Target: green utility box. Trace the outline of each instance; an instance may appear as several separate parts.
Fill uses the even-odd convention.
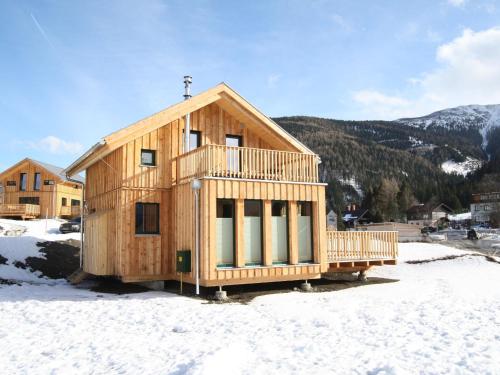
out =
[[[191,272],[191,250],[178,250],[176,256],[176,272],[184,273],[188,273]]]

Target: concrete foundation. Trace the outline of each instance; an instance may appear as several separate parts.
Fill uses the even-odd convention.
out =
[[[313,290],[311,285],[310,283],[306,281],[307,282],[305,282],[300,285],[300,289],[305,292],[311,292]]]
[[[227,292],[222,290],[220,290],[215,292],[215,299],[218,301],[226,301],[228,299],[227,294]]]
[[[366,271],[360,271],[358,275],[358,281],[365,282],[367,281],[367,278]]]

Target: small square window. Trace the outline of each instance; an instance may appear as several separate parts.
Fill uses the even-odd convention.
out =
[[[142,149],[141,152],[141,165],[148,166],[155,166],[156,164],[156,152],[157,151],[153,150]]]
[[[159,221],[159,203],[136,203],[136,234],[160,234]]]

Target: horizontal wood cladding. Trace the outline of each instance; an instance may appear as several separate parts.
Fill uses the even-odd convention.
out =
[[[38,197],[40,204],[40,217],[49,217],[72,216],[70,208],[72,199],[82,201],[82,189],[80,185],[73,183],[64,181],[59,177],[49,172],[37,164],[29,160],[27,160],[0,177],[0,183],[4,187],[3,202],[9,204],[18,204],[20,199],[24,197]],[[20,191],[20,173],[26,173],[26,191]],[[35,190],[35,173],[40,173],[40,190]],[[44,185],[45,180],[50,180],[54,181],[54,185]],[[65,197],[68,208],[61,206]],[[15,181],[15,186],[8,186],[8,181]]]

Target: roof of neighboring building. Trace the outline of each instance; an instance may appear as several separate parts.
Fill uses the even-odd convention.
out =
[[[107,136],[93,146],[66,169],[68,174],[72,175],[85,169],[131,140],[162,127],[188,114],[204,107],[215,102],[227,111],[231,111],[241,117],[248,120],[248,126],[255,128],[261,124],[265,127],[259,127],[266,135],[293,151],[316,155],[313,151],[291,135],[275,122],[260,111],[224,82],[186,100],[182,101],[148,117],[138,121]]]
[[[368,209],[363,208],[359,208],[359,209],[348,211],[343,211],[342,215],[343,217],[343,221],[348,221],[355,220],[363,218],[363,216],[365,216],[368,211]]]
[[[442,210],[446,212],[451,213],[453,210],[445,204],[444,203],[436,204],[428,202],[429,203],[423,204],[419,204],[412,206],[407,210],[407,214],[413,215],[416,214],[430,213],[434,211],[436,211],[441,208]]]
[[[68,178],[64,172],[64,168],[59,167],[54,165],[29,158],[26,158],[12,166],[6,170],[0,173],[0,175],[4,174],[15,168],[24,162],[29,161],[40,166],[42,168],[64,181],[69,182],[85,183],[85,178],[80,175],[76,175],[70,178]]]

